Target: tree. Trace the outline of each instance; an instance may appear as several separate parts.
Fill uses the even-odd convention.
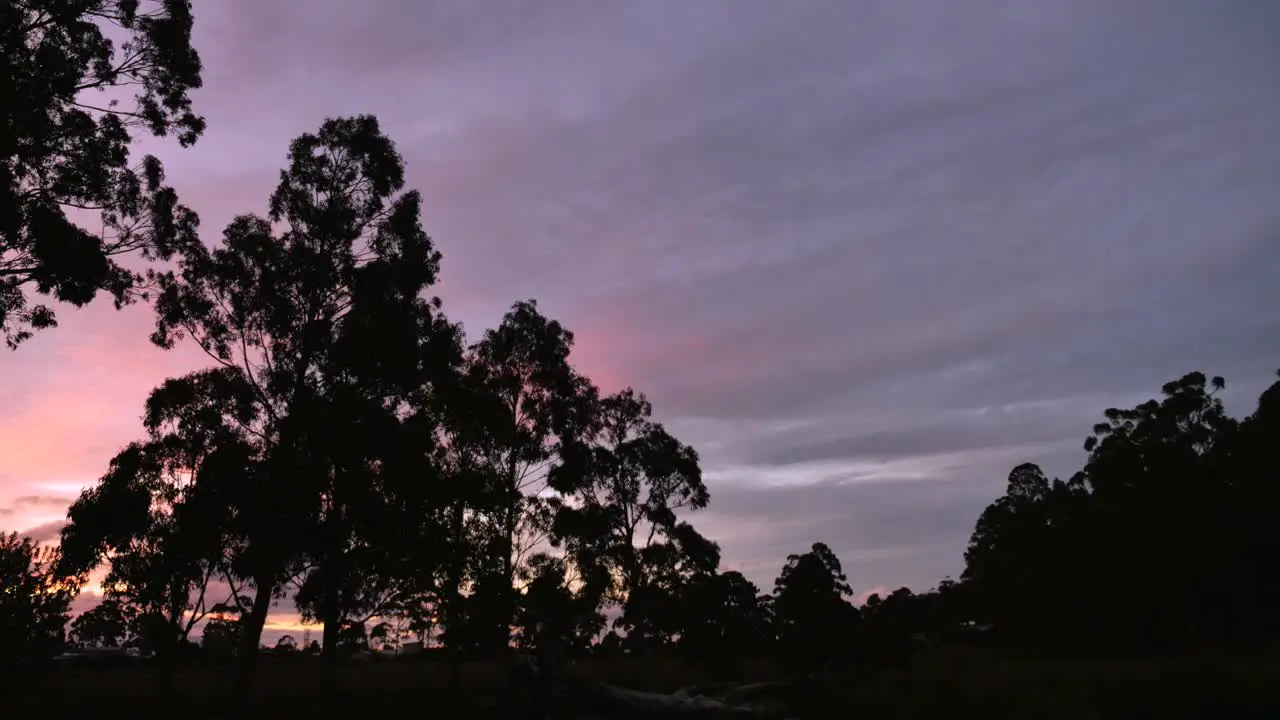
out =
[[[64,641],[64,628],[68,620],[71,600],[77,595],[84,581],[83,575],[61,573],[58,567],[58,551],[13,533],[0,534],[0,662],[52,656],[60,649]]]
[[[902,587],[882,598],[879,594],[870,595],[861,610],[861,624],[860,643],[864,654],[875,665],[881,667],[899,666],[910,658],[918,636],[932,629],[929,615],[934,597],[931,593],[917,595],[908,588]]]
[[[604,626],[605,619],[598,611],[596,599],[586,592],[574,592],[568,581],[572,573],[564,558],[540,553],[530,558],[529,566],[523,572],[527,579],[518,612],[518,629],[517,644],[524,648],[543,646],[540,650],[547,650],[547,645],[554,645],[555,649],[549,654],[558,655],[560,651],[582,652],[589,648],[593,639]]]
[[[761,597],[758,588],[737,570],[720,573],[702,575],[689,584],[680,595],[681,616],[679,638],[679,646],[682,651],[698,656],[739,657],[758,651],[770,644],[770,619],[767,605]]]
[[[340,629],[338,636],[337,650],[342,653],[351,654],[369,650],[369,636],[364,623],[348,621],[344,623]]]
[[[1230,609],[1232,617],[1237,618],[1239,639],[1280,638],[1280,618],[1272,610],[1280,600],[1280,578],[1273,570],[1274,558],[1280,557],[1280,536],[1274,530],[1280,522],[1280,488],[1275,481],[1280,475],[1280,385],[1278,380],[1260,394],[1255,411],[1241,423],[1229,471],[1233,480],[1232,493],[1226,515],[1234,532],[1232,538],[1235,549],[1229,571],[1234,600]]]
[[[291,143],[288,166],[270,199],[268,217],[240,216],[225,229],[223,246],[213,251],[199,244],[183,251],[177,273],[158,274],[157,327],[152,340],[164,348],[188,337],[212,359],[215,368],[173,381],[156,411],[167,420],[217,428],[223,443],[240,449],[240,481],[225,488],[236,538],[241,539],[232,567],[254,587],[254,600],[241,634],[242,685],[251,685],[261,630],[272,601],[306,561],[321,567],[328,674],[344,620],[345,555],[358,499],[370,496],[359,488],[380,473],[379,445],[366,444],[399,417],[405,397],[421,388],[423,365],[435,362],[423,337],[441,335],[447,346],[457,334],[439,312],[439,301],[422,297],[437,276],[440,256],[420,225],[420,196],[403,191],[403,162],[373,116],[325,120],[317,132],[302,135]],[[355,429],[359,442],[343,435]],[[278,236],[271,223],[284,226]]]
[[[1270,422],[1275,387],[1265,392],[1254,415],[1241,422],[1227,416],[1218,395],[1226,381],[1195,372],[1163,385],[1161,396],[1126,409],[1109,408],[1084,444],[1089,456],[1083,469],[1066,482],[1048,481],[1034,465],[1015,467],[1006,493],[983,512],[971,540],[959,596],[970,610],[980,610],[1006,640],[1022,638],[1054,649],[1139,652],[1185,650],[1223,643],[1252,643],[1276,627],[1267,598],[1276,596],[1269,561],[1277,504],[1271,480],[1275,466],[1275,426]]]
[[[534,300],[516,303],[497,328],[491,329],[467,350],[462,375],[448,399],[448,462],[456,503],[447,524],[454,552],[445,594],[446,630],[462,618],[450,608],[464,604],[458,596],[465,583],[489,596],[468,600],[474,626],[477,610],[495,613],[482,623],[497,630],[489,641],[488,652],[503,652],[509,643],[509,628],[516,617],[518,576],[534,548],[547,539],[553,521],[547,477],[561,449],[582,431],[594,387],[568,363],[574,335],[560,324],[541,315]]]
[[[391,652],[396,650],[399,646],[400,634],[397,627],[386,621],[381,621],[369,629],[368,639],[371,649],[381,652]]]
[[[71,642],[80,647],[129,647],[138,644],[138,608],[117,598],[105,598],[101,603],[76,617],[71,626]]]
[[[682,628],[682,598],[694,584],[715,572],[720,560],[720,551],[717,544],[701,535],[689,523],[677,523],[666,540],[649,544],[640,551],[640,561],[645,577],[642,583],[628,590],[622,606],[622,613],[615,621],[615,626],[626,630],[626,646],[633,650],[649,650],[673,644]]]
[[[1108,409],[1084,447],[1091,454],[1077,482],[1089,490],[1094,542],[1105,539],[1105,553],[1098,545],[1094,577],[1105,578],[1126,597],[1126,613],[1109,612],[1114,621],[1097,633],[1139,648],[1172,648],[1201,641],[1197,635],[1218,633],[1204,622],[1213,617],[1232,618],[1236,589],[1230,577],[1232,518],[1225,513],[1233,473],[1227,471],[1239,429],[1235,420],[1227,416],[1218,395],[1226,381],[1195,372],[1163,385],[1161,396],[1130,409]],[[1206,602],[1217,605],[1213,610],[1196,606]]]
[[[201,639],[201,649],[206,657],[216,662],[224,662],[230,660],[236,653],[241,643],[245,616],[244,607],[234,604],[219,604],[211,614],[203,629]]]
[[[1037,621],[1046,611],[1045,602],[1051,601],[1039,579],[1043,577],[1042,566],[1049,562],[1049,553],[1056,538],[1051,527],[1049,500],[1052,485],[1040,468],[1034,464],[1024,463],[1014,468],[1009,476],[1005,495],[986,508],[979,518],[965,553],[966,568],[961,578],[980,590],[984,610],[999,617],[1002,625],[1016,625],[1010,632],[1027,632],[1026,625]]]
[[[313,562],[295,594],[295,603],[306,620],[321,620],[327,628],[339,628],[348,623],[363,625],[375,618],[410,615],[428,601],[438,575],[440,536],[436,515],[428,505],[433,498],[434,473],[426,455],[405,450],[422,444],[420,438],[408,435],[394,408],[385,406],[385,398],[370,398],[371,403],[328,403],[331,412],[322,427],[326,437],[307,441],[328,449],[332,470],[325,492],[315,546],[306,552]],[[331,632],[327,643],[340,642]]]
[[[648,634],[671,635],[675,595],[680,585],[696,575],[713,573],[719,561],[718,548],[676,515],[676,510],[704,508],[709,499],[695,451],[669,434],[661,424],[652,420],[652,406],[644,396],[629,388],[592,404],[592,425],[575,442],[566,446],[552,476],[552,487],[565,498],[556,504],[555,541],[565,545],[585,578],[599,578],[607,584],[603,589],[625,607],[620,622],[629,627],[628,641],[642,644]]]
[[[82,492],[68,511],[68,523],[62,530],[62,565],[71,572],[86,573],[106,560],[109,570],[103,584],[107,599],[135,618],[137,641],[159,656],[160,683],[167,684],[172,679],[173,657],[195,627],[214,607],[207,593],[211,580],[220,577],[227,579],[235,596],[236,580],[228,561],[227,515],[221,491],[242,467],[237,454],[228,459],[232,446],[220,444],[217,435],[201,435],[177,424],[163,425],[149,413],[143,420],[151,436],[146,443],[133,443],[118,453],[97,485]],[[151,399],[163,396],[164,386]]]
[[[781,652],[800,668],[809,668],[838,659],[849,651],[853,642],[857,612],[846,598],[853,593],[836,555],[823,542],[813,543],[809,553],[789,555],[775,583],[772,605],[776,633]]]
[[[55,312],[47,305],[28,303],[27,289],[81,307],[103,289],[111,294],[118,306],[130,300],[144,276],[120,263],[121,256],[139,252],[145,259],[169,258],[176,248],[195,240],[196,215],[178,204],[173,189],[165,186],[161,165],[153,156],[131,165],[129,145],[137,129],[158,136],[175,134],[183,147],[195,143],[206,123],[192,111],[190,91],[201,86],[201,61],[191,45],[192,18],[189,0],[161,0],[144,4],[136,0],[12,0],[0,6],[0,97],[6,98],[0,110],[0,331],[11,348],[31,336],[32,331],[56,325]],[[100,213],[101,235],[79,227],[68,213]]]

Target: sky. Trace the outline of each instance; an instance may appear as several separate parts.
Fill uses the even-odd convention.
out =
[[[197,5],[195,42],[207,69],[195,101],[210,127],[194,149],[150,139],[137,148],[160,156],[184,201],[199,211],[208,242],[238,213],[264,210],[291,139],[330,116],[374,113],[406,159],[409,184],[424,194],[424,225],[444,254],[441,298],[474,338],[516,300],[530,297],[577,333],[574,362],[608,390],[630,385],[650,396],[660,420],[701,453],[712,505],[689,519],[722,545],[725,563],[768,588],[786,556],[823,540],[838,554],[856,592],[907,585],[921,591],[962,570],[964,545],[980,511],[1002,491],[1009,469],[1028,460],[1063,478],[1081,467],[1083,439],[1104,408],[1146,400],[1165,382],[1193,369],[1228,377],[1228,409],[1245,414],[1280,362],[1280,8],[1269,0],[863,0],[719,0],[419,2],[415,0],[225,0]],[[152,320],[146,306],[116,312],[105,299],[79,311],[61,310],[61,325],[0,358],[0,526],[52,538],[70,500],[103,473],[112,454],[141,433],[141,402],[158,381],[202,365],[190,348],[161,352],[146,341]]]

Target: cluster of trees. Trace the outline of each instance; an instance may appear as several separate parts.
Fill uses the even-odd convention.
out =
[[[696,452],[655,421],[647,398],[631,389],[605,395],[569,363],[574,335],[530,300],[516,303],[496,327],[471,342],[433,294],[442,256],[420,224],[421,197],[405,187],[403,161],[373,116],[335,118],[293,141],[266,214],[237,216],[214,246],[200,241],[197,214],[180,203],[156,158],[130,161],[131,134],[176,135],[183,146],[197,141],[205,126],[189,99],[201,82],[189,0],[20,0],[0,6],[0,81],[5,98],[0,143],[0,325],[11,348],[55,324],[55,311],[36,296],[81,306],[105,291],[120,305],[142,298],[154,301],[156,346],[192,345],[208,356],[207,368],[160,384],[144,402],[145,435],[116,454],[101,480],[73,503],[56,554],[12,535],[3,542],[5,652],[18,655],[57,646],[70,601],[93,570],[105,567],[105,601],[72,624],[72,640],[87,645],[144,644],[165,661],[201,626],[205,644],[232,648],[250,685],[263,627],[272,606],[289,595],[305,618],[321,623],[324,675],[331,675],[335,654],[373,619],[396,619],[461,654],[493,654],[542,634],[582,648],[605,630],[604,608],[617,608],[613,640],[639,650],[684,641],[707,648],[769,634],[759,592],[740,575],[719,572],[719,549],[680,515],[709,503]],[[792,645],[818,635],[798,612],[816,619],[846,606],[843,580],[806,590],[789,590],[839,569],[832,555],[817,549],[785,570],[773,605],[782,636]],[[88,232],[73,215],[97,211],[102,232]]]
[[[1274,610],[1280,591],[1273,566],[1280,550],[1280,451],[1280,381],[1262,393],[1252,414],[1240,420],[1227,415],[1218,396],[1225,381],[1193,372],[1164,386],[1162,396],[1128,409],[1108,409],[1084,444],[1089,454],[1085,467],[1066,481],[1048,479],[1036,465],[1022,464],[1011,472],[1006,493],[983,512],[970,541],[962,583],[969,615],[989,622],[1008,640],[1083,652],[1147,652],[1274,643],[1280,629]]]
[[[939,634],[973,619],[1041,644],[1164,647],[1267,636],[1278,629],[1269,608],[1280,591],[1264,563],[1273,556],[1280,385],[1264,394],[1253,416],[1229,419],[1214,394],[1223,384],[1195,373],[1165,387],[1164,397],[1129,410],[1109,410],[1087,445],[1089,462],[1071,481],[1050,481],[1033,465],[1014,469],[1007,492],[978,519],[961,579],[919,596],[904,589],[855,609],[838,558],[822,543],[788,559],[769,595],[736,572],[721,570],[719,548],[686,520],[710,501],[695,451],[665,430],[639,392],[603,393],[569,361],[574,335],[530,300],[515,303],[499,324],[471,342],[433,294],[442,256],[420,224],[420,196],[405,188],[403,161],[373,116],[335,118],[293,141],[266,215],[239,215],[213,247],[200,241],[197,214],[180,203],[154,157],[130,165],[130,132],[140,129],[194,143],[204,128],[187,95],[201,83],[189,1],[45,0],[0,6],[0,91],[13,100],[0,113],[0,324],[11,347],[55,323],[52,309],[31,302],[32,293],[79,305],[106,291],[120,304],[144,297],[154,302],[156,345],[191,344],[208,356],[207,368],[160,384],[144,402],[145,435],[115,455],[102,479],[73,503],[57,552],[13,536],[0,537],[0,647],[9,655],[50,652],[62,642],[70,603],[93,570],[105,567],[105,602],[71,624],[72,641],[87,645],[140,644],[171,658],[199,626],[206,645],[236,655],[247,690],[269,611],[285,597],[322,629],[322,673],[329,682],[338,652],[394,625],[433,639],[457,657],[495,655],[514,645],[553,641],[578,650],[677,648],[692,655],[777,652],[798,668],[861,654],[891,657],[921,634]],[[66,215],[72,209],[101,211],[103,232],[84,231]],[[89,97],[138,87],[132,106]],[[124,253],[156,261],[144,273],[118,264]],[[109,24],[130,39],[116,46],[102,32]]]

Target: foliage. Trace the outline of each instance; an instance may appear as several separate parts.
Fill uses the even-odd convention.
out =
[[[157,136],[176,135],[181,146],[192,145],[206,125],[192,110],[190,92],[201,86],[201,61],[191,45],[192,18],[190,0],[11,0],[0,5],[0,95],[6,99],[0,107],[0,333],[13,348],[37,330],[56,325],[55,310],[44,304],[30,304],[27,290],[78,306],[86,305],[102,289],[111,294],[118,306],[131,299],[144,277],[120,262],[125,254],[138,253],[145,259],[168,259],[176,249],[195,241],[196,215],[178,203],[175,191],[164,185],[163,169],[153,156],[132,164],[129,149],[133,134],[139,130]],[[77,219],[103,230],[97,235],[78,226]]]
[[[837,557],[826,544],[817,542],[806,553],[789,555],[775,583],[772,599],[772,608],[779,651],[801,666],[817,665],[834,659],[848,650],[848,639],[855,630],[857,611],[846,598],[853,593]]]
[[[669,434],[661,424],[651,420],[652,406],[643,395],[629,388],[592,404],[592,425],[563,450],[561,463],[551,475],[552,486],[565,500],[557,502],[553,541],[564,545],[582,573],[584,587],[623,606],[623,613],[614,624],[627,630],[631,644],[666,643],[676,632],[677,595],[695,578],[713,572],[719,562],[719,547],[699,535],[689,523],[680,521],[676,511],[703,509],[709,500],[695,451]]]
[[[972,608],[999,628],[1003,637],[1062,649],[1112,652],[1184,650],[1224,643],[1257,643],[1276,639],[1277,623],[1267,609],[1276,598],[1275,583],[1267,567],[1280,508],[1273,484],[1278,431],[1274,413],[1279,382],[1262,395],[1255,413],[1241,421],[1228,417],[1217,394],[1226,386],[1223,379],[1192,373],[1164,385],[1161,397],[1128,409],[1108,409],[1084,444],[1089,456],[1084,468],[1068,481],[1049,481],[1034,464],[1015,467],[1005,494],[983,512],[971,539],[962,580]]]
[[[574,336],[558,322],[543,315],[533,300],[515,303],[496,328],[489,330],[466,351],[458,381],[446,399],[447,425],[444,433],[456,504],[447,524],[453,555],[445,592],[446,626],[462,603],[457,596],[467,582],[486,591],[466,604],[473,623],[479,619],[478,613],[493,613],[481,622],[496,629],[511,626],[517,611],[516,587],[535,548],[548,539],[552,523],[553,502],[548,491],[550,474],[562,449],[582,433],[596,389],[568,363]],[[485,641],[488,652],[500,651],[508,645],[508,634],[500,630]]]
[[[139,614],[138,607],[116,598],[106,598],[101,603],[77,616],[71,625],[70,641],[78,647],[100,648],[132,647],[140,642]]]
[[[213,360],[215,368],[169,382],[155,403],[157,415],[191,433],[217,435],[220,447],[234,448],[236,479],[222,487],[236,548],[231,568],[255,588],[257,603],[246,617],[244,655],[253,656],[270,603],[298,571],[310,567],[323,587],[317,614],[324,618],[328,646],[336,648],[341,625],[368,599],[351,596],[353,556],[372,528],[401,528],[387,519],[410,464],[395,440],[409,437],[398,430],[410,397],[422,391],[421,368],[451,354],[457,331],[437,312],[440,302],[420,297],[435,280],[440,256],[419,224],[420,198],[415,192],[400,192],[404,182],[403,162],[372,116],[326,120],[317,133],[300,135],[290,146],[289,164],[270,199],[268,218],[243,215],[228,225],[221,248],[192,247],[182,256],[179,272],[160,275],[155,342],[164,347],[189,338]],[[277,236],[272,222],[285,228]]]
[[[213,602],[206,596],[210,583],[219,576],[235,582],[227,562],[225,529],[226,513],[216,488],[226,479],[209,479],[225,471],[216,448],[211,449],[205,438],[184,437],[175,432],[164,434],[156,427],[149,442],[130,444],[114,458],[108,471],[95,487],[85,490],[67,512],[69,521],[62,534],[62,564],[72,572],[87,572],[105,560],[109,569],[103,585],[107,600],[99,608],[104,621],[118,613],[128,618],[124,631],[129,640],[168,659],[188,637],[194,627],[212,610]],[[83,628],[89,634],[106,628],[98,624]],[[101,635],[90,635],[100,642],[106,639]]]
[[[69,617],[70,604],[84,582],[83,576],[61,572],[58,567],[58,551],[13,533],[0,534],[0,660],[26,659],[52,655],[60,649],[64,641],[64,629]]]
[[[679,649],[693,656],[745,656],[770,647],[772,640],[771,604],[751,581],[736,570],[719,573],[701,575],[681,590],[679,606]]]

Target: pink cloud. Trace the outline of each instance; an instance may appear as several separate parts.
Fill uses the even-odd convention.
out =
[[[882,598],[886,597],[893,591],[884,586],[878,585],[863,591],[855,593],[853,600],[854,604],[858,606],[863,606],[872,595],[878,595]]]
[[[152,322],[149,308],[140,305],[117,313],[105,299],[80,310],[60,309],[60,327],[37,335],[30,345],[0,357],[0,370],[8,381],[0,395],[5,410],[0,419],[0,506],[12,511],[4,516],[5,526],[24,528],[46,524],[60,517],[79,490],[93,483],[103,472],[114,453],[141,434],[140,416],[146,395],[162,379],[198,366],[192,352],[182,349],[166,352],[151,345],[147,338]]]
[[[38,544],[52,543],[58,540],[61,529],[66,524],[65,520],[54,520],[18,531],[20,536],[29,538],[34,542]]]

